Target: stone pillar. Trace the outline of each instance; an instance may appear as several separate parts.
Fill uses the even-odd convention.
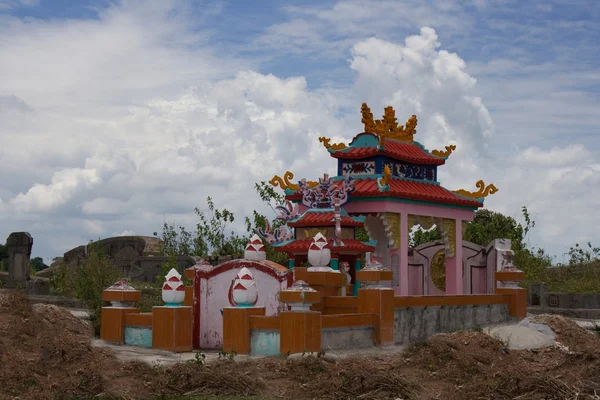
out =
[[[25,290],[26,283],[30,278],[30,262],[31,252],[33,244],[33,240],[30,234],[26,232],[13,232],[8,236],[6,243],[9,257],[8,260],[8,278],[7,287],[14,287],[19,286]]]
[[[497,288],[495,293],[502,294],[507,294],[511,296],[509,307],[510,314],[519,320],[527,317],[527,290],[519,287],[517,282],[525,280],[525,273],[517,268],[513,265],[514,253],[512,250],[498,250],[499,256],[501,263],[496,273]]]
[[[322,271],[310,271],[306,268],[302,267],[296,267],[294,271],[294,279],[297,281],[303,281],[305,282],[321,294],[321,299],[330,296],[339,296],[341,292],[341,288],[345,285],[346,277],[339,270],[330,272]],[[313,305],[312,310],[317,311],[323,311],[323,305],[322,301]]]
[[[141,299],[141,291],[132,288],[125,280],[121,280],[102,292],[102,300],[111,302],[110,306],[101,307],[101,327],[100,338],[106,342],[124,343],[125,318],[127,314],[139,314],[139,308],[133,307],[133,304]]]
[[[391,345],[394,343],[394,291],[390,288],[361,288],[358,292],[358,313],[376,314],[377,318],[376,333],[376,343],[382,346]]]
[[[296,281],[290,288],[280,291],[280,301],[290,306],[292,310],[280,313],[280,354],[290,354],[308,352],[319,352],[321,348],[322,325],[321,312],[310,310],[311,306],[318,303],[321,299],[320,293],[312,288],[304,281]]]
[[[394,290],[385,286],[385,282],[392,280],[393,271],[382,269],[370,269],[366,268],[357,274],[363,283],[364,287],[358,290],[358,313],[371,313],[377,315],[376,336],[376,342],[380,345],[389,345],[393,344],[394,326]]]
[[[409,294],[408,250],[409,240],[408,215],[406,213],[402,213],[400,217],[400,269],[399,278],[400,296],[408,296]]]

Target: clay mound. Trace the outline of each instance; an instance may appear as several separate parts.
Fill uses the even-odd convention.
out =
[[[484,398],[489,399],[554,399],[577,398],[577,394],[592,396],[600,387],[600,361],[597,356],[588,352],[580,354],[576,354],[559,347],[528,350],[509,350],[507,344],[481,332],[463,331],[452,334],[436,335],[427,342],[416,343],[410,346],[405,353],[403,362],[395,364],[399,371],[419,382],[427,382],[423,387],[419,398],[472,399]],[[582,338],[589,340],[590,335],[571,321],[566,322],[577,327]]]
[[[509,350],[506,344],[481,332],[467,331],[434,336],[427,342],[420,342],[409,346],[404,355],[368,359],[364,358],[344,359],[335,364],[325,362],[322,358],[312,357],[296,361],[288,361],[281,358],[269,358],[246,362],[225,361],[202,365],[191,363],[162,368],[136,362],[122,363],[106,350],[90,346],[91,330],[89,326],[59,307],[41,304],[31,306],[26,298],[19,294],[0,295],[0,399],[50,399],[97,398],[144,399],[170,396],[263,396],[267,398],[320,399],[439,399],[452,400],[475,399],[538,399],[593,398],[595,391],[600,393],[600,340],[578,326],[571,320],[554,316],[544,316],[545,320],[556,332],[559,339],[569,348],[555,347],[533,350]]]
[[[528,318],[533,322],[542,323],[548,325],[557,334],[559,342],[568,347],[569,350],[576,352],[582,352],[592,354],[597,356],[600,355],[600,338],[593,332],[580,327],[574,320],[559,315],[543,314]]]
[[[53,305],[39,304],[31,306],[27,298],[19,294],[0,295],[0,382],[0,397],[17,396],[22,399],[79,398],[95,395],[102,392],[106,371],[114,371],[119,365],[112,356],[103,350],[90,347],[91,327],[65,310]]]

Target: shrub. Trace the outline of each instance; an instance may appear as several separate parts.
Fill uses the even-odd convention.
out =
[[[57,270],[51,280],[51,287],[54,294],[73,297],[84,301],[88,308],[90,319],[96,332],[99,333],[100,323],[100,315],[103,304],[102,295],[102,291],[120,279],[120,272],[111,262],[98,246],[90,242],[88,256],[80,265],[73,267],[69,267],[63,263]]]

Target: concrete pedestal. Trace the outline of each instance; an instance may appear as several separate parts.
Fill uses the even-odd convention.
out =
[[[156,349],[178,352],[192,351],[192,320],[192,307],[181,306],[179,307],[171,307],[163,306],[161,307],[153,307],[152,314],[152,347]]]
[[[392,345],[394,341],[394,291],[390,288],[364,288],[358,290],[358,314],[377,314],[376,335],[376,341],[380,346]]]

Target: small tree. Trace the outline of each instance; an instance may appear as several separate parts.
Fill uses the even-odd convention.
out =
[[[442,239],[441,235],[437,227],[426,231],[420,227],[410,236],[409,245],[414,248],[420,245]]]
[[[206,216],[204,212],[195,207],[195,211],[201,221],[197,224],[197,235],[195,241],[195,245],[197,252],[203,255],[210,255],[214,256],[225,255],[231,255],[235,256],[242,255],[247,238],[237,235],[234,231],[226,232],[227,227],[234,222],[235,218],[233,213],[226,209],[220,210],[216,208],[211,197],[207,197],[207,203],[210,215]]]
[[[569,249],[568,254],[570,258],[569,261],[569,265],[574,265],[588,263],[596,261],[600,261],[600,247],[596,247],[592,246],[591,242],[587,242],[587,249],[577,243]]]
[[[30,268],[33,273],[38,272],[48,267],[43,261],[43,257],[36,257],[30,260]]]
[[[100,314],[103,303],[102,298],[102,292],[110,286],[120,279],[120,271],[115,267],[97,244],[91,242],[88,246],[88,254],[87,258],[83,260],[81,264],[73,267],[69,267],[63,263],[57,270],[52,278],[51,283],[52,290],[55,294],[73,297],[84,301],[87,306],[90,319],[95,329],[96,333],[99,333],[100,323]]]

